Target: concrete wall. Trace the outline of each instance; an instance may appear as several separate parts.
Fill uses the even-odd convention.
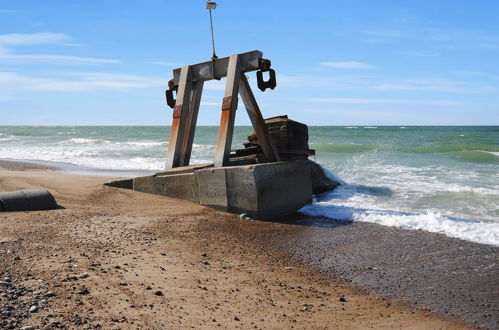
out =
[[[171,174],[163,172],[159,175],[135,178],[133,182],[133,189],[137,191],[168,196],[170,197],[192,201],[211,207],[238,214],[245,213],[256,219],[269,219],[290,214],[310,202],[312,195],[312,186],[310,170],[304,162],[282,162],[203,169],[194,169],[191,173]]]
[[[199,192],[197,178],[194,173],[186,173],[184,174],[167,175],[157,176],[150,176],[134,178],[133,181],[133,189],[137,191],[177,198],[199,203]]]

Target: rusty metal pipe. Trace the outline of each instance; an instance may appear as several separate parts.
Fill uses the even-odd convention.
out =
[[[23,190],[25,191],[0,192],[0,211],[10,212],[15,211],[24,211],[45,210],[56,209],[58,206],[54,198],[50,192],[46,190]]]

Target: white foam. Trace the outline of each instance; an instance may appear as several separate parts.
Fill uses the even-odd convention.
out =
[[[195,149],[200,149],[211,150],[215,150],[215,146],[214,145],[202,144],[195,144],[194,142],[193,147]]]
[[[132,141],[130,142],[126,142],[125,144],[133,146],[146,147],[166,146],[167,146],[167,143],[165,142],[151,141]]]
[[[109,143],[110,141],[98,139],[80,138],[72,138],[66,141],[69,142],[76,144],[88,144],[105,143]]]
[[[12,136],[2,135],[5,136],[5,137],[0,138],[0,142],[9,141],[15,140],[14,139],[14,137]]]
[[[446,187],[446,191],[460,193],[472,193],[486,195],[490,195],[499,196],[499,190],[495,189],[482,188],[482,187],[477,188],[473,187],[456,185],[449,185]]]
[[[495,156],[499,157],[499,152],[494,152],[488,151],[478,150],[478,151],[494,155]]]
[[[484,244],[499,246],[499,223],[487,223],[463,219],[457,219],[445,216],[437,212],[411,213],[383,210],[355,208],[341,205],[337,205],[330,202],[315,202],[317,203],[307,205],[300,210],[302,213],[313,216],[322,216],[337,220],[356,221],[374,223],[386,226],[392,226],[406,229],[417,230],[425,230],[431,232],[443,234],[447,236]]]

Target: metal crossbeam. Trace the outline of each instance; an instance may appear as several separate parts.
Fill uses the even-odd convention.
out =
[[[192,81],[195,82],[200,80],[204,81],[223,78],[227,76],[228,65],[230,56],[209,61],[197,64],[191,66],[192,74]],[[241,72],[247,72],[259,70],[259,61],[264,54],[260,51],[256,50],[250,52],[239,54],[240,60],[239,60]],[[175,85],[179,84],[181,68],[173,70],[174,81]]]

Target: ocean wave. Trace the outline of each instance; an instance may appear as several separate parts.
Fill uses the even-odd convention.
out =
[[[68,142],[76,144],[97,144],[110,143],[112,142],[107,140],[101,139],[83,138],[72,138],[70,139],[62,142]]]
[[[326,143],[316,143],[310,145],[312,149],[315,149],[317,153],[324,152],[339,152],[343,153],[354,152],[363,152],[375,150],[383,150],[390,149],[390,146],[383,145],[365,144],[348,144]]]
[[[423,230],[474,242],[499,246],[499,224],[496,220],[499,211],[494,203],[499,193],[494,186],[472,186],[475,179],[470,173],[448,173],[455,178],[462,174],[470,185],[464,185],[438,180],[430,173],[450,170],[445,168],[414,168],[403,166],[377,166],[378,174],[385,184],[384,186],[342,183],[335,190],[316,196],[311,204],[306,205],[298,211],[308,215],[324,217],[337,220],[367,222],[383,225],[415,230]],[[362,182],[366,177],[351,177],[347,171],[340,175],[356,182]],[[464,205],[450,208],[451,212],[445,205],[452,202]],[[363,164],[363,172],[371,173],[373,169]],[[387,172],[379,173],[380,167]],[[466,216],[454,216],[463,214]]]
[[[479,163],[486,163],[499,164],[499,158],[497,153],[481,150],[467,150],[463,151],[450,153],[450,157],[461,161]]]
[[[125,144],[133,146],[146,147],[166,146],[167,146],[168,143],[167,142],[149,141],[131,141],[129,142],[125,142]]]
[[[340,205],[336,205],[330,202],[317,202],[307,205],[298,211],[311,216],[320,216],[337,220],[367,222],[382,225],[414,230],[423,230],[431,232],[443,234],[447,236],[484,244],[499,246],[499,223],[486,223],[474,220],[454,218],[443,215],[437,212],[431,212],[413,213],[378,209],[358,208]]]
[[[401,148],[402,152],[403,151],[418,153],[444,153],[466,151],[491,152],[499,152],[499,146],[495,145],[487,144],[458,144],[454,145],[443,145],[425,146],[421,146],[405,148]]]
[[[9,141],[11,141],[15,139],[15,137],[7,135],[2,135],[1,139],[0,137],[0,142]]]
[[[215,150],[216,145],[204,144],[195,144],[194,142],[193,147],[193,149],[206,150]]]
[[[494,155],[495,156],[499,157],[499,151],[497,152],[489,151],[485,151],[481,150],[479,151]]]
[[[445,191],[457,193],[471,193],[483,195],[488,195],[499,196],[499,190],[495,189],[484,188],[478,187],[479,188],[473,187],[454,185],[449,185],[445,190]]]
[[[469,144],[447,145],[422,146],[410,147],[402,147],[394,145],[382,144],[369,144],[341,143],[310,143],[311,148],[316,149],[317,153],[324,152],[362,152],[376,150],[389,150],[420,154],[428,154],[447,153],[458,158],[468,159],[471,161],[486,161],[499,157],[499,146],[488,144]]]

